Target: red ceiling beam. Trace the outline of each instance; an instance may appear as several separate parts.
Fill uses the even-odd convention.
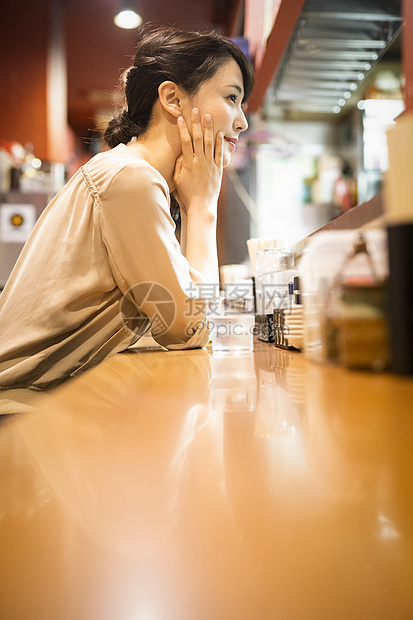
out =
[[[402,37],[402,69],[405,81],[405,108],[407,112],[413,111],[413,4],[411,0],[403,0],[402,5],[402,14],[404,23]]]
[[[267,41],[266,47],[262,61],[260,65],[257,69],[254,89],[248,104],[248,113],[256,112],[262,104],[266,93],[281,59],[303,7],[305,0],[281,0],[280,5],[274,23],[273,27]],[[406,4],[410,4],[410,0],[404,0]]]

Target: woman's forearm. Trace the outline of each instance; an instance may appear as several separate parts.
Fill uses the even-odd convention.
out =
[[[216,235],[216,228],[217,222],[216,209],[209,209],[205,204],[198,209],[194,208],[189,209],[186,215],[183,233],[184,235],[185,255],[190,265],[202,274],[206,283],[211,284],[217,284],[219,280]]]

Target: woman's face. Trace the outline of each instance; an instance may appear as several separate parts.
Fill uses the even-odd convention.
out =
[[[213,77],[202,83],[195,95],[189,98],[188,110],[183,111],[183,115],[190,128],[190,113],[192,108],[197,107],[202,118],[207,114],[211,114],[213,120],[214,134],[222,131],[224,139],[223,166],[227,166],[230,162],[231,155],[235,150],[239,134],[247,129],[248,124],[241,106],[244,95],[243,76],[239,66],[235,60],[229,58],[217,71]]]

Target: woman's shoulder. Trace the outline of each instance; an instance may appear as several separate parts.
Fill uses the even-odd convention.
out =
[[[113,149],[101,153],[92,158],[85,166],[85,170],[88,177],[88,186],[94,185],[93,191],[99,195],[102,210],[111,209],[114,203],[118,208],[121,203],[127,204],[134,208],[139,204],[145,205],[158,204],[163,209],[169,212],[170,199],[169,194],[169,188],[166,181],[162,175],[140,155],[135,150],[124,145],[119,145]]]
[[[123,144],[121,144],[111,149],[102,152],[94,156],[85,166],[87,171],[100,191],[104,193],[112,184],[117,182],[126,183],[129,179],[134,184],[138,183],[147,184],[161,184],[168,194],[168,186],[163,176],[133,149]]]

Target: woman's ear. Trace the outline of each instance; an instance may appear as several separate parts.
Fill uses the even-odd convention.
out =
[[[164,109],[176,118],[182,114],[182,99],[184,95],[183,91],[172,81],[164,81],[158,88],[159,102]]]

